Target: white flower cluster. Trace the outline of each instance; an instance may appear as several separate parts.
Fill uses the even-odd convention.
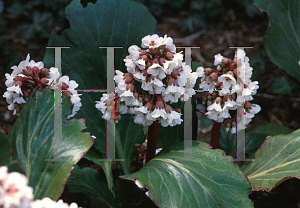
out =
[[[28,53],[26,60],[20,62],[18,66],[11,67],[13,70],[12,74],[6,73],[5,75],[7,79],[5,83],[7,87],[7,91],[4,93],[3,97],[5,97],[8,104],[8,110],[14,110],[13,114],[17,115],[21,112],[22,107],[35,87],[38,87],[38,90],[48,88],[54,90],[55,88],[55,82],[59,77],[59,72],[57,68],[51,67],[50,69],[44,68],[43,62],[34,62],[33,60],[29,61],[30,57]],[[72,103],[72,114],[68,116],[68,119],[74,116],[81,106],[79,95],[75,89],[79,86],[74,80],[69,81],[69,76],[64,76],[59,79],[59,84],[61,84],[65,94],[69,97]]]
[[[261,109],[259,105],[248,103],[253,99],[252,95],[255,95],[259,87],[257,81],[252,82],[251,79],[253,69],[250,67],[249,58],[245,56],[245,51],[238,49],[233,61],[220,55],[221,54],[215,55],[214,65],[217,66],[217,71],[209,68],[199,68],[202,81],[199,87],[202,89],[206,89],[210,92],[203,98],[203,104],[207,104],[207,117],[217,122],[222,122],[226,119],[231,117],[229,110],[236,110],[237,106],[241,106],[244,104],[245,108],[245,112],[240,112],[245,115],[245,119],[240,119],[241,122],[236,124],[235,118],[230,121],[232,122],[227,122],[227,130],[231,129],[231,133],[236,133],[236,125],[238,131],[246,127],[246,126],[252,119]]]
[[[176,48],[173,42],[172,38],[166,36],[162,37],[155,35],[149,35],[143,38],[141,46],[148,49],[144,50],[135,45],[128,48],[129,55],[124,60],[128,73],[123,73],[117,70],[114,79],[117,85],[114,94],[108,95],[104,93],[99,102],[98,100],[96,106],[103,114],[103,118],[108,119],[114,119],[116,123],[120,118],[120,114],[135,114],[134,122],[146,126],[151,125],[154,121],[158,120],[162,126],[172,126],[180,124],[182,121],[180,112],[170,107],[166,102],[175,103],[179,100],[186,101],[195,94],[194,86],[199,75],[198,71],[192,73],[191,67],[182,62],[184,56],[180,53],[176,53]],[[136,89],[136,81],[141,83],[141,87],[144,91]]]
[[[8,169],[5,165],[0,168],[0,207],[5,208],[78,208],[78,205],[76,203],[72,203],[70,206],[66,203],[61,200],[56,202],[51,199],[46,197],[41,200],[37,200],[33,201],[33,191],[32,187],[28,186],[28,181],[27,177],[17,172],[7,173]]]

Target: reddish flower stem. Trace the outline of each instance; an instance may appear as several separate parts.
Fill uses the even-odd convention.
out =
[[[216,122],[214,122],[212,130],[211,139],[211,143],[212,149],[217,149],[219,147],[219,143],[220,127],[220,123]]]
[[[148,131],[147,148],[146,159],[146,163],[152,159],[155,155],[157,143],[157,129],[158,121],[156,120],[149,126]]]

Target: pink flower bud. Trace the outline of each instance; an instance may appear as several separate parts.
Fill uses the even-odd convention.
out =
[[[172,107],[168,105],[165,106],[165,110],[169,115],[171,113],[172,109]]]
[[[133,79],[133,74],[131,73],[127,73],[123,74],[126,85],[127,84],[131,83]]]
[[[217,97],[216,99],[216,103],[222,103],[222,98],[221,97]]]
[[[70,87],[64,82],[61,83],[61,88],[64,90],[68,89]],[[44,77],[43,79],[45,79]]]
[[[43,77],[48,77],[49,75],[50,70],[46,68],[43,68],[39,70],[39,74],[40,78]]]
[[[141,59],[146,60],[147,60],[147,55],[143,55],[142,54]]]
[[[159,60],[156,56],[152,61],[152,64],[159,64]]]
[[[166,45],[164,44],[162,45],[161,45],[157,48],[160,49],[165,49]]]
[[[138,92],[134,92],[133,94],[136,99],[138,99],[139,95],[139,93]]]
[[[126,88],[126,90],[130,90],[132,93],[134,91],[135,87],[133,84],[128,84]]]
[[[209,75],[212,79],[213,81],[217,81],[218,79],[218,74],[215,72],[214,72]]]
[[[252,106],[250,102],[245,102],[244,106],[248,109],[252,109]]]
[[[143,103],[144,100],[143,97],[138,97],[138,101],[141,103]]]
[[[166,63],[166,59],[162,58],[160,58],[159,61],[160,65],[163,66],[164,66],[164,63]]]
[[[169,85],[179,86],[179,85],[176,80],[171,77],[169,77],[168,81]]]
[[[148,53],[148,52],[144,50],[140,50],[139,56],[140,55],[141,56],[149,54]]]
[[[181,113],[181,110],[177,108],[173,110],[177,112],[180,113]]]
[[[153,64],[149,61],[147,61],[146,64],[146,68],[148,68]]]
[[[174,54],[173,53],[168,51],[168,52],[165,53],[165,55],[167,59],[171,59],[174,58]]]
[[[152,102],[149,102],[145,104],[145,108],[146,107],[148,111],[151,111],[153,107],[154,106],[150,103]]]
[[[204,70],[204,74],[207,76],[211,74],[213,70],[210,68],[205,68]]]
[[[14,85],[17,86],[21,87],[22,86],[22,82],[20,81],[16,81]]]
[[[44,85],[48,85],[46,84],[50,81],[49,80],[48,78],[41,78],[43,79],[39,80],[40,83]]]
[[[176,70],[173,70],[171,74],[171,76],[175,78],[176,80],[179,75],[180,77],[180,73]]]
[[[156,105],[156,108],[163,109],[164,109],[164,105],[162,101],[160,100],[158,100],[155,105]]]

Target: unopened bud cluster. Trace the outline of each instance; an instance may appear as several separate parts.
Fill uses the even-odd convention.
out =
[[[121,118],[121,114],[135,114],[134,122],[146,126],[151,125],[154,121],[158,120],[163,127],[177,125],[182,122],[180,110],[174,109],[165,102],[175,103],[179,100],[184,101],[188,100],[195,92],[193,88],[199,75],[198,71],[192,73],[191,67],[182,62],[184,56],[180,53],[176,53],[176,48],[173,42],[172,38],[166,36],[160,37],[155,34],[151,36],[149,35],[143,38],[141,46],[147,50],[143,50],[135,45],[128,48],[129,54],[124,60],[127,69],[127,73],[123,73],[117,69],[114,79],[117,85],[115,92],[109,95],[103,94],[100,101],[97,101],[96,107],[103,113],[103,117],[107,120],[113,119],[116,123]],[[137,89],[137,82],[141,83],[142,90]]]
[[[8,104],[8,110],[14,110],[13,114],[17,116],[20,112],[24,104],[34,89],[37,87],[37,90],[46,89],[46,88],[54,90],[55,88],[55,82],[59,77],[59,73],[57,68],[51,67],[50,69],[44,68],[43,62],[34,62],[33,60],[29,61],[30,57],[28,53],[26,60],[20,62],[18,66],[11,67],[13,70],[12,74],[6,73],[5,75],[7,79],[5,83],[7,87],[7,91],[4,93],[3,97],[5,97]],[[81,106],[79,95],[75,89],[79,86],[75,81],[69,81],[69,76],[60,77],[59,82],[57,85],[61,84],[61,89],[67,91],[63,91],[68,97],[72,103],[72,114],[67,117],[69,118],[74,116]]]
[[[253,100],[252,95],[255,95],[259,87],[257,81],[251,82],[252,70],[249,64],[249,59],[243,50],[238,49],[233,60],[224,57],[219,54],[215,56],[214,65],[217,66],[217,70],[200,67],[198,68],[200,73],[201,81],[199,88],[210,91],[207,95],[203,97],[203,105],[207,105],[207,111],[206,116],[211,119],[217,122],[222,122],[226,119],[231,118],[229,110],[236,110],[237,106],[241,106],[244,104],[243,112],[239,112],[244,116],[245,119],[241,118],[241,122],[236,123],[236,115],[233,119],[224,122],[228,131],[231,127],[231,133],[236,133],[236,125],[238,131],[244,128],[251,121],[255,114],[261,110],[260,105],[252,104],[249,101]]]

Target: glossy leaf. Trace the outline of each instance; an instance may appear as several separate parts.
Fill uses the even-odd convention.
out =
[[[299,169],[300,163],[300,151],[299,153],[300,145],[300,130],[297,130],[287,135],[279,135],[271,137],[265,140],[257,152],[249,157],[255,161],[245,162],[242,164],[241,169],[248,178],[251,184],[253,191],[258,190],[265,190],[269,191],[274,188],[287,179],[294,177],[300,178],[300,173]]]
[[[154,33],[156,26],[156,21],[143,5],[137,2],[128,0],[98,0],[95,4],[89,3],[84,9],[79,0],[73,0],[66,8],[66,16],[70,23],[70,28],[62,32],[62,35],[52,34],[49,41],[48,46],[69,46],[72,48],[66,49],[62,49],[62,74],[69,76],[71,80],[75,80],[79,85],[78,89],[107,89],[106,73],[107,69],[107,49],[98,49],[99,46],[107,47],[114,46],[124,47],[121,49],[115,49],[115,69],[125,72],[126,68],[123,60],[128,54],[128,47],[132,45],[140,45],[142,37]],[[96,136],[95,147],[100,151],[105,154],[106,140],[106,124],[100,111],[95,108],[95,101],[99,101],[102,93],[90,92],[83,92],[81,98],[82,106],[75,118],[87,118],[87,131]],[[49,67],[54,65],[54,49],[47,49],[44,59],[45,65]]]
[[[282,94],[286,94],[284,95],[292,93],[293,89],[297,86],[296,85],[294,82],[290,84],[287,79],[288,78],[282,77],[276,77],[273,82],[272,85],[272,91],[275,93]]]
[[[247,197],[250,190],[250,185],[246,178],[237,166],[233,165],[232,161],[232,157],[224,156],[223,151],[210,149],[209,145],[203,142],[193,141],[193,148],[186,149],[187,152],[192,153],[192,158],[184,158],[184,142],[180,142],[170,147],[164,149],[151,160],[142,167],[138,172],[126,175],[120,177],[119,182],[120,199],[123,200],[130,197],[130,193],[124,187],[128,187],[130,182],[131,186],[136,186],[145,191],[146,195],[159,207],[213,207],[253,207],[251,200]]]
[[[34,197],[37,198],[49,197],[55,200],[59,198],[63,190],[67,180],[71,173],[73,167],[84,155],[93,144],[93,140],[88,133],[80,132],[85,128],[84,119],[74,119],[62,123],[62,138],[54,138],[54,96],[53,91],[37,91],[35,95],[34,92],[27,101],[10,132],[9,136],[12,146],[14,152],[13,159],[18,159],[24,168],[29,181],[29,185],[34,188]],[[63,93],[62,100],[62,116],[64,118],[71,113],[71,103],[67,97]],[[53,158],[55,153],[56,158]],[[52,159],[53,161],[47,161]]]
[[[86,168],[80,169],[77,165],[76,167],[72,172],[67,184],[69,192],[72,193],[82,193],[88,197],[97,197],[92,199],[94,202],[97,198],[98,207],[105,207],[112,208],[117,207],[116,199],[112,193],[108,188],[105,182],[105,178],[101,177],[100,173],[96,170],[90,168]]]
[[[300,67],[298,63],[300,60],[300,23],[299,25],[300,15],[299,11],[300,9],[300,1],[296,0],[255,0],[255,4],[267,13],[271,20],[271,26],[267,30],[265,35],[266,41],[265,48],[268,55],[272,62],[280,67],[299,80],[300,80]]]

